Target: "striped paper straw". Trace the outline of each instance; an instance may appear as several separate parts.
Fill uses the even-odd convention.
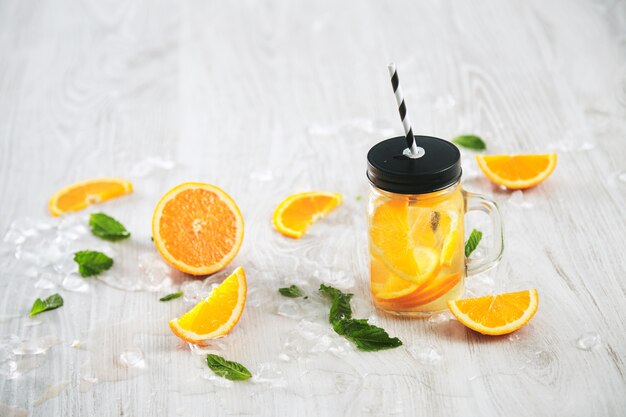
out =
[[[404,99],[401,87],[400,88],[399,80],[395,63],[390,63],[388,66],[389,73],[391,77],[391,81],[404,129],[406,137],[408,153],[407,156],[415,158],[421,156],[418,148],[415,142],[410,119],[407,113]],[[407,154],[406,150],[404,154]]]

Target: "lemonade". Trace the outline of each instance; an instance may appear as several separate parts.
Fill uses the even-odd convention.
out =
[[[376,196],[371,199],[368,209],[371,292],[376,305],[383,310],[398,313],[414,313],[438,311],[446,308],[447,301],[459,298],[463,293],[464,258],[463,253],[463,220],[464,208],[463,197],[460,186],[456,185],[442,191],[419,195],[397,195],[374,189],[371,193]]]
[[[388,139],[377,144],[368,152],[368,167],[367,176],[370,182],[370,188],[367,213],[368,219],[370,263],[370,288],[374,303],[378,308],[390,313],[403,315],[422,316],[446,309],[448,301],[457,300],[463,296],[465,275],[486,270],[498,262],[502,253],[501,222],[499,212],[495,203],[481,196],[463,191],[460,183],[461,175],[460,152],[452,143],[436,138],[424,136],[415,136],[415,142],[425,152],[417,158],[407,157],[405,137]],[[488,250],[486,256],[478,261],[466,262],[464,247],[464,215],[469,210],[483,211],[492,218],[494,246]]]

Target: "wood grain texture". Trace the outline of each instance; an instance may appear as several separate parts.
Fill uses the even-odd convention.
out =
[[[31,276],[14,257],[14,249],[5,243],[0,254],[0,327],[4,349],[14,340],[54,335],[60,342],[20,366],[37,365],[17,379],[6,378],[10,358],[0,357],[0,414],[43,416],[391,415],[466,416],[622,416],[626,411],[625,240],[626,218],[626,4],[622,1],[367,1],[310,1],[246,0],[238,2],[144,0],[126,1],[67,0],[60,2],[7,0],[0,2],[0,233],[4,234],[16,218],[47,219],[46,199],[59,187],[76,180],[102,175],[132,176],[137,162],[152,156],[176,162],[175,168],[136,179],[134,196],[101,207],[124,221],[133,233],[132,240],[113,247],[121,278],[134,279],[138,260],[155,252],[150,242],[150,215],[159,196],[178,182],[193,180],[215,183],[231,194],[241,207],[246,223],[246,239],[232,267],[242,264],[248,272],[251,296],[240,325],[217,349],[226,357],[245,363],[254,374],[272,375],[269,380],[224,387],[206,378],[201,359],[169,334],[164,323],[190,306],[185,302],[157,303],[160,292],[119,290],[94,279],[85,293],[34,288],[41,271]],[[506,231],[505,257],[497,268],[467,283],[478,292],[483,284],[498,291],[535,286],[540,292],[540,309],[533,321],[513,337],[486,338],[468,331],[455,321],[403,320],[376,314],[369,303],[364,201],[355,198],[366,193],[365,152],[379,140],[402,132],[386,69],[389,60],[397,63],[415,132],[447,138],[470,131],[483,136],[492,152],[559,152],[559,165],[549,181],[523,194],[525,204],[487,182],[478,172],[470,153],[464,153],[464,188],[491,196],[502,206]],[[405,343],[401,349],[367,354],[354,351],[331,333],[317,310],[305,323],[276,314],[283,301],[274,289],[296,281],[311,291],[318,281],[339,282],[354,292],[358,316],[371,318]],[[342,192],[345,204],[299,242],[275,234],[269,220],[275,204],[288,194],[312,188]],[[62,292],[66,305],[31,327],[25,317],[34,298],[52,291]],[[282,356],[293,341],[303,342],[302,328],[316,329],[317,352],[286,362]],[[119,354],[135,349],[143,351],[146,367],[132,370],[119,365]],[[577,339],[588,331],[601,336],[600,346],[588,351],[577,349]],[[419,355],[433,348],[441,357],[433,363]],[[175,284],[189,283],[189,278],[170,272]],[[84,348],[71,349],[72,340],[82,340]]]

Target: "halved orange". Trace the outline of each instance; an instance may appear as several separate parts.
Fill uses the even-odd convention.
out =
[[[551,153],[547,154],[507,155],[476,155],[476,160],[483,173],[493,182],[511,189],[523,189],[532,187],[547,179],[554,170],[557,163],[557,157],[556,153]]]
[[[50,198],[48,206],[50,213],[54,216],[58,216],[68,212],[72,212],[81,210],[92,204],[106,201],[132,192],[132,185],[129,181],[118,178],[96,178],[75,183],[62,188],[59,190]]]
[[[169,327],[177,336],[186,341],[194,344],[205,345],[204,340],[222,337],[229,333],[238,322],[242,314],[245,304],[247,293],[247,286],[245,273],[243,267],[239,267],[217,287],[211,293],[207,298],[202,300],[189,311],[179,318],[174,319],[169,322]]]
[[[153,239],[158,251],[167,262],[180,271],[194,275],[207,275],[223,269],[237,254],[243,241],[244,230],[243,219],[238,207],[231,197],[215,185],[189,182],[178,185],[166,193],[157,204],[153,216],[152,227]]]
[[[342,202],[341,194],[325,192],[304,192],[289,196],[278,205],[273,214],[273,223],[277,230],[282,234],[289,237],[296,238],[301,238],[311,224],[324,217]]]
[[[463,324],[473,330],[486,335],[497,335],[508,334],[524,326],[536,313],[538,306],[538,294],[536,289],[486,296],[477,298],[449,301],[448,306],[453,315]]]

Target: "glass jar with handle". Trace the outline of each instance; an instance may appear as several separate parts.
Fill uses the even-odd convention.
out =
[[[367,176],[370,183],[370,189],[367,208],[370,262],[370,288],[374,303],[380,309],[393,314],[415,316],[425,316],[447,308],[447,301],[463,297],[465,276],[488,270],[498,263],[503,252],[502,221],[497,205],[492,201],[480,195],[463,191],[460,182],[462,173],[459,150],[450,142],[429,136],[415,136],[415,143],[425,151],[417,158],[407,157],[405,137],[388,139],[377,144],[369,150]],[[482,258],[470,261],[464,256],[465,214],[469,211],[481,211],[489,215],[492,224],[493,244]]]

